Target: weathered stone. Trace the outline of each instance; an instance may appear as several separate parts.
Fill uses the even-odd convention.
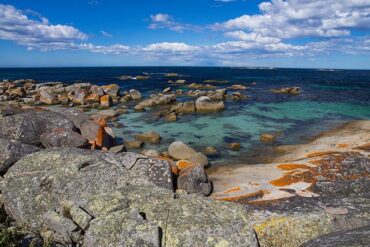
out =
[[[227,147],[232,150],[235,151],[236,151],[240,150],[241,146],[241,143],[238,143],[234,142],[236,143],[231,143],[227,144]]]
[[[208,165],[208,158],[203,154],[199,152],[197,152],[193,149],[187,145],[180,141],[176,141],[171,144],[168,148],[168,152],[170,156],[174,158],[179,160],[183,159],[184,160],[188,160],[196,164],[198,164],[204,166]]]
[[[93,93],[89,94],[86,98],[86,101],[90,103],[95,102],[100,102],[100,96],[98,94]]]
[[[85,138],[90,142],[94,142],[96,138],[101,127],[98,123],[92,120],[87,120],[89,121],[85,121],[80,128],[81,134],[84,138]]]
[[[134,100],[138,100],[142,98],[142,97],[141,93],[137,90],[133,89],[132,88],[129,92],[131,96],[132,99]]]
[[[152,144],[158,144],[160,142],[161,138],[161,136],[157,133],[153,131],[149,131],[151,132],[148,132],[136,135],[135,138],[136,140],[141,141]]]
[[[191,166],[181,171],[177,180],[177,185],[178,189],[182,189],[185,190],[190,193],[198,193],[207,196],[211,194],[212,190],[212,184],[204,170],[203,166],[201,165],[197,165],[195,166]]]
[[[105,93],[113,97],[117,96],[119,93],[120,87],[116,84],[109,84],[111,85],[106,85],[101,87]]]
[[[260,141],[263,142],[274,142],[276,140],[276,136],[273,136],[275,135],[264,133],[266,134],[262,134],[260,137]]]
[[[289,94],[296,95],[300,93],[300,88],[298,87],[284,87],[286,88],[275,89],[269,90],[273,93],[282,94]]]
[[[44,90],[40,92],[40,96],[39,100],[44,104],[51,105],[59,104],[60,102],[58,98],[54,95],[51,94]]]
[[[228,88],[232,90],[245,90],[249,88],[245,86],[240,84],[235,84],[229,87]]]
[[[75,104],[81,105],[85,104],[85,98],[87,97],[88,93],[89,92],[85,89],[80,88],[76,89],[73,93],[74,93],[73,102]]]
[[[157,247],[161,246],[160,231],[157,225],[143,219],[139,212],[135,210],[128,212],[125,210],[120,210],[98,218],[91,221],[90,226],[86,233],[84,241],[84,246],[90,247],[99,246],[148,246]]]
[[[192,113],[195,112],[195,103],[193,101],[190,101],[182,103],[182,107],[177,111],[180,113],[184,113],[184,114],[188,113]]]
[[[177,120],[177,115],[174,113],[170,113],[165,116],[165,117],[167,121],[173,122]]]
[[[370,242],[370,225],[365,227],[357,228],[352,230],[340,231],[331,233],[310,241],[302,245],[302,247],[318,247],[316,246],[325,247],[348,247],[352,246],[355,247],[368,246]]]
[[[126,152],[127,151],[125,145],[120,145],[112,147],[109,149],[109,152],[116,153]]]
[[[40,231],[44,221],[43,217],[45,213],[55,210],[60,206],[63,201],[71,201],[78,202],[92,195],[111,192],[123,186],[158,186],[173,190],[173,184],[171,170],[169,163],[163,160],[146,159],[144,156],[126,153],[117,154],[79,149],[63,148],[45,150],[32,154],[18,161],[15,165],[10,168],[5,176],[4,184],[2,192],[6,201],[6,207],[9,214],[20,224],[26,224],[29,228]]]
[[[128,149],[137,149],[141,148],[144,144],[144,142],[142,141],[125,141],[124,144]]]
[[[56,128],[51,132],[45,133],[40,136],[40,140],[42,144],[45,148],[58,147],[83,147],[87,145],[88,144],[88,140],[79,134],[73,131],[61,128]]]
[[[140,153],[142,154],[149,157],[160,157],[162,155],[161,152],[158,151],[153,149],[148,149],[150,150],[144,150]]]
[[[214,101],[209,98],[210,97],[205,96],[201,96],[196,100],[195,105],[196,111],[201,112],[211,112],[223,110],[225,107],[223,101]]]
[[[7,139],[11,139],[20,141],[24,143],[31,144],[40,144],[40,138],[41,134],[49,132],[56,128],[62,128],[70,130],[76,129],[75,128],[74,124],[63,115],[59,113],[43,110],[32,110],[22,113],[5,117],[0,120],[0,137]]]
[[[101,86],[96,85],[92,85],[90,88],[90,92],[93,94],[95,94],[99,96],[100,97],[104,95],[104,91]]]
[[[101,118],[105,119],[109,119],[117,116],[118,115],[116,111],[114,110],[102,110],[100,111],[96,114],[98,119]]]
[[[101,106],[106,107],[110,107],[112,104],[112,100],[111,96],[107,95],[105,95],[100,98],[100,102]]]
[[[0,138],[0,172],[1,174],[5,173],[8,169],[10,167],[15,163],[21,158],[29,154],[36,152],[40,150],[41,149],[35,146],[22,143],[18,141],[5,139]]]
[[[53,111],[56,111],[62,114],[71,121],[72,121],[75,126],[80,129],[83,123],[91,119],[90,118],[86,113],[84,113],[82,109],[72,108],[55,108],[57,109],[53,109]]]

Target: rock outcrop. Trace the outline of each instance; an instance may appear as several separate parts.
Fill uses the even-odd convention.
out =
[[[177,199],[173,193],[173,181],[169,163],[164,160],[147,158],[141,155],[126,153],[117,154],[69,148],[40,151],[23,158],[10,168],[2,184],[2,191],[7,212],[21,225],[32,231],[41,233],[44,239],[65,245],[72,244],[80,244],[84,246],[247,246],[257,247],[257,240],[248,220],[248,215],[243,207],[235,204],[213,201],[196,196],[182,195]]]

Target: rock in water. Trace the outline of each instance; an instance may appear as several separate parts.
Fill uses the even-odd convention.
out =
[[[214,101],[210,98],[206,96],[201,96],[196,100],[195,105],[196,111],[201,112],[211,112],[223,110],[225,107],[223,101]]]
[[[45,148],[58,147],[83,147],[87,145],[88,144],[88,140],[79,134],[73,131],[64,129],[62,128],[56,128],[51,132],[42,134],[40,137],[40,140],[42,144]]]
[[[22,143],[18,141],[5,139],[0,138],[0,172],[1,174],[5,173],[8,169],[10,167],[20,159],[25,156],[32,153],[36,152],[40,150],[41,149],[37,147],[32,145]]]
[[[170,156],[178,160],[188,160],[196,164],[198,164],[204,166],[208,165],[208,159],[203,153],[197,152],[193,149],[187,145],[180,141],[174,141],[168,148],[168,152]]]
[[[137,90],[133,89],[132,88],[129,92],[131,96],[132,99],[134,100],[138,100],[142,98],[142,97],[141,93]]]
[[[0,119],[0,137],[6,139],[13,140],[17,140],[24,143],[29,144],[41,144],[40,139],[41,134],[50,132],[56,128],[63,128],[69,130],[75,129],[74,124],[63,115],[59,113],[43,110],[41,111],[31,110],[26,112],[10,116],[5,117]]]
[[[158,144],[160,142],[161,138],[161,136],[157,133],[153,131],[149,131],[151,132],[148,132],[136,135],[135,138],[135,139],[139,141],[143,141],[152,144]]]

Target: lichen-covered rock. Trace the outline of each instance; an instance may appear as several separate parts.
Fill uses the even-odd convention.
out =
[[[56,128],[63,128],[69,130],[76,129],[73,123],[63,115],[59,113],[43,110],[31,110],[18,114],[4,117],[0,119],[0,137],[11,140],[17,140],[29,144],[40,144],[40,138],[41,134],[49,132]]]
[[[118,210],[120,211],[113,212],[109,214],[95,219],[90,222],[90,226],[85,235],[84,246],[89,247],[102,246],[100,247],[109,246],[142,246],[161,247],[161,241],[160,237],[161,235],[159,227],[155,224],[144,220],[137,210],[133,210],[128,212],[125,210]]]
[[[177,185],[178,189],[182,189],[187,191],[189,193],[198,193],[203,195],[206,196],[210,195],[212,191],[212,184],[207,175],[202,165],[194,165],[196,166],[191,166],[186,168],[182,170],[181,171],[177,180]]]
[[[325,247],[362,247],[369,246],[370,242],[370,225],[364,227],[358,228],[351,230],[334,232],[320,237],[316,239],[310,241],[302,245],[302,247],[318,247],[316,246]]]
[[[87,146],[88,142],[88,140],[79,134],[73,131],[64,129],[62,128],[56,128],[51,132],[42,134],[40,137],[40,140],[42,144],[45,148],[58,147],[82,147]]]
[[[95,194],[106,193],[114,190],[123,186],[133,185],[140,186],[158,186],[173,190],[173,185],[172,176],[169,163],[163,160],[158,160],[148,159],[144,156],[130,153],[112,154],[89,150],[63,148],[44,150],[26,157],[14,164],[5,176],[4,185],[2,192],[6,202],[6,208],[8,213],[21,224],[23,224],[32,229],[39,230],[43,222],[43,215],[48,211],[53,210],[63,201],[78,201]]]
[[[32,145],[22,143],[18,141],[5,139],[0,138],[0,173],[2,174],[6,172],[8,168],[12,166],[15,163],[21,158],[29,154],[36,152],[40,150],[41,149],[37,147]]]

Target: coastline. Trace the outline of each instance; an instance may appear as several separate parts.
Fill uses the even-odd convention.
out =
[[[218,166],[207,170],[208,174],[214,183],[214,192],[211,197],[218,200],[237,201],[252,198],[250,202],[266,201],[286,198],[294,196],[312,197],[318,196],[308,190],[317,179],[315,177],[320,175],[318,174],[309,180],[302,177],[290,182],[288,181],[280,185],[278,183],[279,179],[282,181],[287,171],[292,171],[303,172],[315,167],[314,161],[316,161],[327,156],[338,155],[349,153],[355,153],[365,157],[369,157],[370,133],[370,120],[361,120],[359,121],[352,121],[337,128],[323,133],[310,142],[311,143],[294,145],[281,148],[288,154],[283,154],[276,158],[270,163],[265,164],[243,165],[244,164]],[[293,193],[288,192],[290,189]]]

